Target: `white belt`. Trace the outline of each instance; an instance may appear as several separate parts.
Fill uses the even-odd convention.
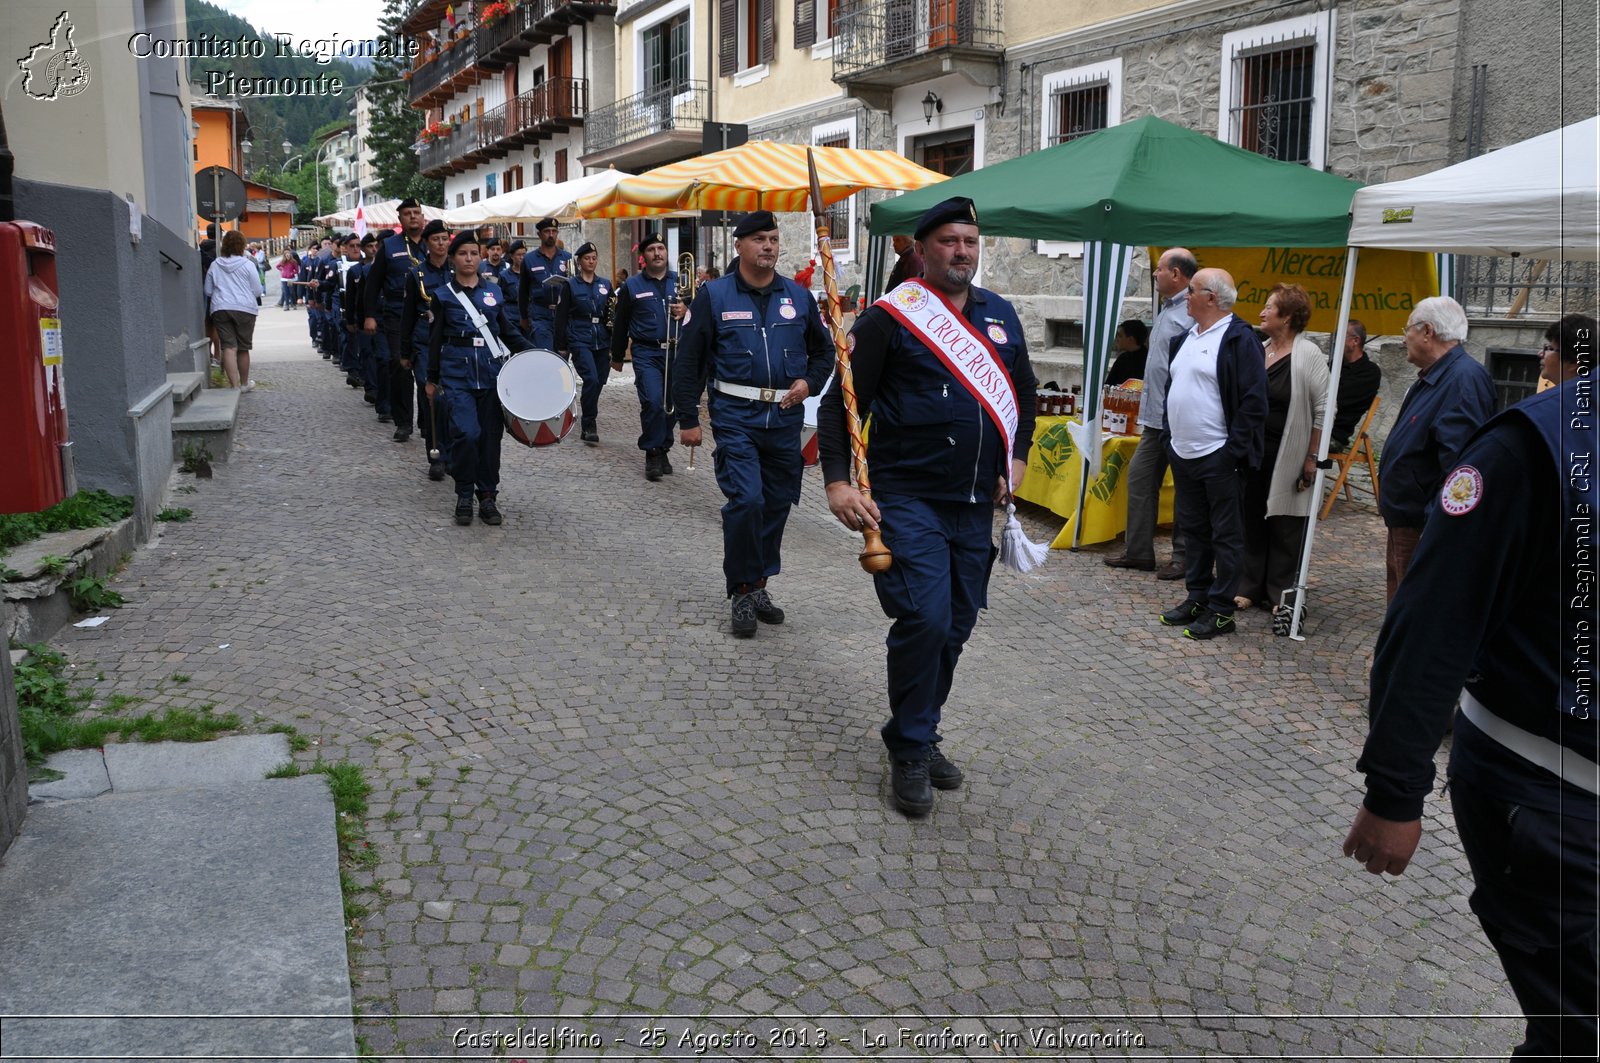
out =
[[[789,388],[760,388],[752,386],[728,383],[714,379],[709,383],[713,389],[728,395],[754,401],[759,401],[776,403],[781,401],[788,392]]]
[[[1600,765],[1551,740],[1527,731],[1496,715],[1468,692],[1463,690],[1460,703],[1461,712],[1476,726],[1494,741],[1525,759],[1559,776],[1569,783],[1592,794],[1600,795]]]

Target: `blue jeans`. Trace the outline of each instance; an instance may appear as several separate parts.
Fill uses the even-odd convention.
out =
[[[717,481],[727,500],[722,510],[726,588],[730,596],[739,585],[754,585],[781,570],[781,541],[791,506],[799,501],[803,466],[800,445],[800,425],[790,427],[770,429],[728,425],[716,427],[716,447],[713,457]]]
[[[892,758],[917,759],[940,741],[938,729],[960,654],[975,625],[978,611],[987,606],[987,586],[997,551],[992,542],[994,504],[939,501],[892,494],[875,494],[884,541],[894,556],[890,569],[873,577],[884,614],[895,620],[886,639],[889,719],[880,732]]]
[[[280,297],[278,305],[281,309],[289,306],[293,304],[292,295],[293,289],[289,283],[285,281],[280,281]]]
[[[1184,539],[1186,554],[1185,584],[1188,598],[1221,616],[1233,616],[1243,560],[1244,540],[1241,509],[1244,480],[1226,446],[1200,458],[1184,459],[1169,448],[1168,454],[1174,475],[1176,519]]]
[[[446,455],[458,497],[466,497],[476,493],[480,498],[497,493],[501,459],[501,444],[504,433],[504,420],[495,388],[475,389],[441,387],[436,394],[435,403],[444,410],[448,421],[448,440]],[[406,374],[406,386],[412,385],[410,375]]]
[[[665,351],[660,348],[642,347],[635,343],[632,354],[636,389],[640,402],[641,433],[638,444],[642,451],[670,449],[672,439],[663,401],[664,395]]]
[[[581,401],[581,426],[591,428],[596,425],[599,399],[610,371],[610,350],[573,344],[571,350],[574,365],[582,381]]]

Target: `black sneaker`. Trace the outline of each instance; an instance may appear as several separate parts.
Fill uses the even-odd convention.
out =
[[[933,795],[930,780],[929,762],[925,759],[908,760],[894,759],[891,766],[891,786],[895,803],[899,810],[909,815],[919,816],[929,814],[933,807]]]
[[[427,475],[430,480],[435,482],[442,481],[445,477],[447,471],[446,464],[442,459],[429,462]]]
[[[751,594],[755,615],[761,622],[773,625],[783,624],[786,615],[783,610],[775,605],[767,591],[763,588],[759,588]]]
[[[657,451],[646,451],[645,462],[645,474],[648,481],[655,482],[660,480],[664,474],[662,467],[662,455]]]
[[[376,393],[370,390],[364,390],[363,399],[366,404],[375,405],[377,401]]]
[[[1163,613],[1159,617],[1163,625],[1170,626],[1183,626],[1199,618],[1205,611],[1203,604],[1192,600],[1187,600],[1178,606]]]
[[[466,526],[471,524],[473,517],[473,497],[469,496],[459,496],[454,513],[454,520],[457,525]]]
[[[346,377],[346,382],[349,387],[354,388],[362,388],[363,384],[362,380],[356,376],[354,372],[347,372]]]
[[[943,755],[938,746],[934,744],[928,755],[928,772],[931,785],[939,790],[954,790],[960,787],[964,778],[961,769]]]
[[[404,443],[408,441],[412,433],[411,429],[403,427],[398,427],[393,434],[393,440],[398,443]]]
[[[581,438],[584,443],[590,446],[598,446],[599,439],[596,427],[592,425],[586,425],[581,428]]]
[[[666,475],[671,475],[675,472],[671,463],[668,450],[664,449],[660,453],[659,459],[661,472]]]
[[[1233,634],[1236,629],[1234,616],[1207,611],[1196,621],[1190,624],[1183,632],[1184,637],[1196,640],[1208,640],[1223,635]]]
[[[387,424],[392,423],[393,420],[389,413],[379,413],[377,419],[380,424]]]
[[[736,637],[748,638],[753,636],[758,627],[757,614],[754,602],[755,597],[753,593],[736,593],[732,596],[731,613],[731,630]]]
[[[503,517],[497,507],[495,496],[487,495],[482,498],[479,503],[478,514],[483,523],[492,526],[502,525]]]

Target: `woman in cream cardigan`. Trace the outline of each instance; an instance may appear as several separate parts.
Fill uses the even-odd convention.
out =
[[[1261,468],[1247,477],[1242,503],[1245,549],[1236,605],[1244,609],[1254,604],[1275,609],[1284,590],[1295,582],[1306,523],[1314,502],[1310,488],[1315,479],[1315,463],[1323,432],[1324,404],[1330,377],[1328,362],[1318,347],[1302,335],[1311,315],[1309,295],[1302,286],[1279,284],[1273,288],[1259,318],[1266,335],[1265,346],[1268,389],[1265,456]]]

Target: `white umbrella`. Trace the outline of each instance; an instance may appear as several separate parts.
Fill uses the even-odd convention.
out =
[[[459,226],[494,224],[532,223],[547,217],[570,221],[577,220],[576,202],[581,198],[610,190],[619,182],[635,175],[612,169],[563,182],[543,182],[445,211],[443,217],[447,224]]]
[[[373,204],[366,204],[363,211],[365,220],[370,227],[391,227],[399,225],[398,210],[399,199],[392,199]],[[314,219],[317,223],[325,225],[353,225],[356,210],[352,208],[320,216]],[[425,205],[422,208],[425,219],[430,220],[444,217],[446,213],[443,209]]]

